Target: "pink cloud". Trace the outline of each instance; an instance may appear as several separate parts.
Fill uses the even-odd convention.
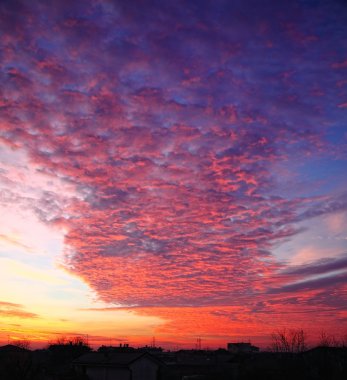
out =
[[[29,312],[25,310],[23,305],[7,302],[0,301],[0,316],[3,317],[8,317],[13,318],[11,317],[20,318],[27,318],[31,319],[40,317],[37,314]]]
[[[342,83],[345,59],[335,46],[343,46],[344,40],[337,28],[327,35],[326,24],[331,26],[330,10],[344,26],[342,13],[326,6],[311,8],[294,4],[285,13],[279,4],[268,7],[256,6],[252,12],[243,12],[239,5],[224,4],[217,18],[207,4],[198,11],[191,5],[176,4],[155,7],[151,12],[127,5],[118,6],[102,1],[67,6],[65,2],[54,2],[50,7],[39,2],[23,5],[15,13],[8,4],[1,19],[4,37],[2,41],[1,144],[26,153],[39,172],[71,185],[73,191],[63,195],[58,191],[45,191],[32,204],[26,203],[46,224],[65,226],[65,266],[92,287],[103,301],[145,307],[203,307],[253,305],[262,301],[270,311],[269,289],[281,293],[308,291],[300,300],[305,303],[320,297],[317,287],[334,289],[333,281],[313,280],[280,272],[285,266],[272,255],[273,247],[301,232],[299,222],[346,210],[346,194],[338,194],[322,184],[324,173],[311,167],[320,159],[337,168],[335,157],[346,159],[341,129],[341,106],[345,100],[337,83]],[[288,181],[299,178],[310,191],[301,191]],[[288,298],[276,310],[286,312]],[[336,289],[341,290],[341,278],[336,276]],[[0,173],[6,182],[11,180],[9,173]],[[212,327],[217,320],[209,309]],[[336,176],[344,184],[340,169]],[[304,285],[295,285],[294,280],[300,280]],[[286,169],[276,170],[280,163]],[[322,295],[321,303],[329,301]],[[20,198],[11,196],[12,203]],[[341,104],[332,110],[331,104]]]

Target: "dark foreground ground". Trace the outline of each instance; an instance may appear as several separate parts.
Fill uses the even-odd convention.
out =
[[[347,347],[318,347],[299,354],[262,352],[250,354],[232,354],[222,349],[215,351],[182,350],[175,352],[164,352],[160,350],[148,353],[148,357],[154,359],[158,365],[158,373],[156,378],[148,378],[144,375],[141,380],[250,380],[339,380],[347,380]],[[32,351],[8,345],[0,348],[0,380],[85,380],[89,378],[76,368],[76,360],[91,349],[84,347],[52,346],[48,349]],[[118,380],[117,376],[106,380]],[[104,380],[105,376],[96,379]]]

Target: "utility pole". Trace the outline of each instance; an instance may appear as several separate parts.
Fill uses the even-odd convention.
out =
[[[197,350],[201,350],[201,337],[198,337],[196,343],[196,348]]]

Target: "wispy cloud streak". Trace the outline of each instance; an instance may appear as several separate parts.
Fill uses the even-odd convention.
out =
[[[19,318],[27,318],[31,319],[40,317],[37,314],[29,312],[25,310],[23,305],[19,304],[1,301],[0,302],[0,316],[3,317],[14,318],[12,317]]]

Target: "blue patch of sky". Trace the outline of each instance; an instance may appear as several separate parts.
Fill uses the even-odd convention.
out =
[[[326,136],[327,140],[332,143],[335,144],[347,143],[347,117],[344,125],[342,120],[339,124],[338,122],[335,127],[330,129],[327,133]],[[341,110],[341,114],[346,112],[344,109],[342,112]]]
[[[307,196],[327,194],[332,193],[336,191],[347,182],[346,171],[346,162],[343,160],[335,160],[323,158],[318,158],[310,161],[298,168],[300,177],[307,183],[312,183],[311,189],[307,191]]]
[[[299,156],[297,158],[293,157],[290,158],[290,163],[287,161],[277,162],[273,168],[273,179],[275,182],[270,195],[278,195],[290,199],[297,197],[306,197],[310,198],[316,196],[338,194],[345,191],[347,181],[346,172],[346,161],[341,159],[340,160],[326,157],[312,157],[309,159]]]

